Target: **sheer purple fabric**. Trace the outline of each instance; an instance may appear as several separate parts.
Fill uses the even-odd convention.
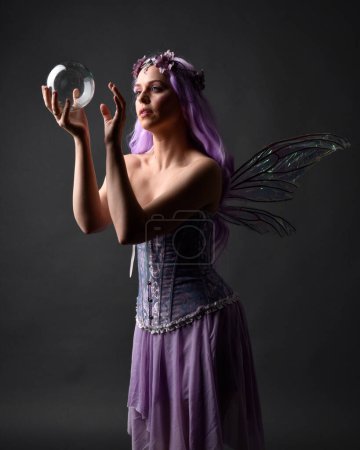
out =
[[[128,397],[128,432],[131,436],[133,450],[264,450],[264,437],[259,397],[247,321],[243,306],[239,300],[217,311],[205,315],[191,324],[164,334],[152,334],[135,326],[133,345],[130,383]]]

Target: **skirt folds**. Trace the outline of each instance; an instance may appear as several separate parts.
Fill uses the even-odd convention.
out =
[[[159,334],[153,334],[136,326],[134,331],[128,403],[128,432],[131,436],[132,450],[264,450],[264,437],[260,403],[247,321],[243,306],[239,300],[217,311],[206,314],[192,323],[170,332]]]

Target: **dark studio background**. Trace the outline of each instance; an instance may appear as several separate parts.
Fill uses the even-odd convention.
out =
[[[99,185],[105,176],[105,150],[103,146],[103,121],[98,108],[102,101],[115,108],[106,83],[115,81],[128,101],[127,134],[134,123],[130,71],[136,59],[152,51],[171,49],[205,70],[207,95],[213,107],[227,148],[235,155],[236,167],[270,142],[312,132],[331,132],[350,138],[352,149],[328,156],[306,174],[293,201],[271,207],[297,227],[296,235],[286,238],[255,233],[232,225],[229,246],[220,259],[219,273],[242,297],[247,313],[259,385],[268,450],[351,450],[360,448],[358,432],[359,402],[358,324],[359,216],[359,35],[355,2],[261,2],[225,1],[221,2],[104,1],[1,2],[1,70],[0,75],[1,179],[0,424],[0,450],[130,450],[130,439],[126,432],[128,386],[137,289],[137,269],[129,280],[131,246],[119,246],[113,227],[100,234],[83,235],[72,214],[74,151],[72,138],[59,128],[44,106],[40,89],[53,65],[71,59],[85,63],[95,75],[96,93],[87,110],[91,131],[93,153]]]

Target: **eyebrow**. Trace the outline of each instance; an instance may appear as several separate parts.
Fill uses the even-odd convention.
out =
[[[165,84],[162,80],[154,79],[155,80],[151,80],[147,83],[144,84],[150,84],[154,82],[159,82],[163,84]],[[133,87],[142,86],[138,83],[135,83]]]

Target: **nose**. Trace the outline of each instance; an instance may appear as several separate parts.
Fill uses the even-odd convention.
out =
[[[138,101],[141,103],[149,104],[150,103],[150,99],[148,94],[145,91],[141,93],[138,96]]]

